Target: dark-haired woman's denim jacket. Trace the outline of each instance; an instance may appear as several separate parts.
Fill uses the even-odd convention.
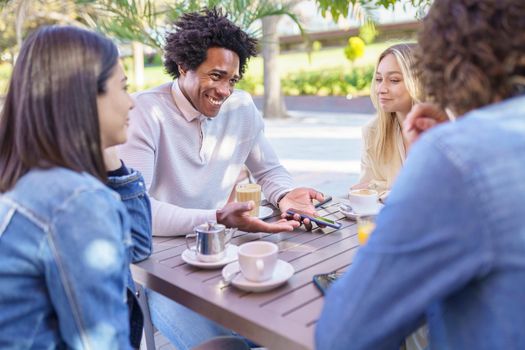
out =
[[[0,349],[49,349],[62,348],[85,349],[131,349],[129,320],[128,289],[130,282],[129,263],[147,258],[151,250],[151,213],[142,178],[137,172],[118,178],[110,178],[109,184],[118,194],[90,175],[77,173],[62,167],[43,170],[33,170],[21,178],[13,189],[0,196]]]
[[[130,228],[133,245],[131,252],[131,260],[133,264],[148,258],[152,250],[152,228],[151,207],[148,195],[146,193],[145,183],[140,173],[136,171],[130,170],[123,164],[121,168],[113,172],[119,174],[114,176],[108,173],[108,181],[107,185],[119,194],[127,209],[131,222],[131,228]],[[130,314],[130,340],[133,348],[139,348],[142,336],[143,326],[143,315],[137,299],[135,295],[135,285],[129,269],[128,272],[128,307]]]

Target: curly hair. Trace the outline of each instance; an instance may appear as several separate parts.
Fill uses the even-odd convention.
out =
[[[429,98],[444,108],[449,108],[458,115],[491,103],[507,98],[524,91],[525,83],[525,0],[436,0],[424,20],[419,36],[420,49],[417,53],[418,62],[417,66]]]
[[[178,78],[180,74],[179,72],[178,65],[188,70],[195,70],[206,60],[207,54],[207,50],[212,47],[224,48],[234,52],[239,56],[240,66],[240,76],[243,76],[249,58],[256,56],[257,52],[256,48],[257,40],[251,37],[227,18],[227,14],[223,14],[221,9],[214,8],[212,9],[206,9],[200,12],[195,12],[184,14],[175,23],[176,30],[166,35],[166,44],[164,48],[164,65],[167,72],[174,78]]]

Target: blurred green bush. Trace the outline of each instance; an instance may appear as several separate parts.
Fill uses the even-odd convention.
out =
[[[340,96],[345,96],[349,94],[356,95],[364,95],[369,93],[370,84],[373,76],[374,70],[374,66],[367,66],[345,70],[340,67],[331,69],[292,72],[284,75],[281,80],[283,93],[286,95],[310,95],[327,96],[331,95]],[[172,80],[163,70],[163,66],[153,66],[147,68],[145,75],[145,85],[142,90],[148,89],[170,81]],[[246,91],[253,95],[264,95],[264,86],[262,76],[258,76],[246,74],[236,87]],[[11,67],[5,63],[0,66],[0,96],[6,93],[11,70]],[[123,62],[127,72],[131,75],[132,60],[125,58]],[[131,92],[137,91],[131,80]]]
[[[310,95],[327,96],[331,95],[340,96],[345,96],[349,94],[356,95],[364,95],[369,93],[370,84],[374,73],[374,66],[356,68],[344,73],[341,69],[329,69],[321,71],[303,71],[286,74],[281,80],[282,88],[284,95]],[[247,75],[238,83],[237,87],[248,92],[253,95],[263,95],[264,89],[262,79]]]

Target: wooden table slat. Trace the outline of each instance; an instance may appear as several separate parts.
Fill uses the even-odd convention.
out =
[[[279,247],[279,258],[292,264],[296,273],[282,286],[264,293],[256,293],[241,291],[230,285],[226,285],[222,279],[221,269],[213,270],[205,270],[190,266],[182,261],[181,255],[186,247],[184,237],[163,237],[154,239],[154,254],[147,260],[132,267],[134,278],[140,283],[169,297],[182,304],[270,349],[312,349],[314,345],[314,329],[323,304],[323,297],[312,282],[312,275],[346,269],[351,263],[358,249],[358,245],[355,222],[347,220],[340,211],[337,199],[317,210],[318,214],[343,223],[343,227],[338,230],[331,228],[316,229],[309,233],[302,228],[293,231],[276,234],[237,232],[231,242],[237,245],[256,240],[262,240],[276,243]],[[279,216],[274,216],[269,221],[279,220]]]

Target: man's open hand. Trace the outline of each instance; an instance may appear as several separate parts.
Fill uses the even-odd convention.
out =
[[[222,209],[218,210],[216,215],[218,223],[222,224],[228,227],[233,227],[246,232],[260,232],[275,233],[288,231],[292,231],[301,224],[298,221],[282,219],[276,222],[268,223],[259,219],[259,218],[250,216],[250,212],[254,207],[255,205],[253,201],[247,202],[235,202],[226,204]]]
[[[282,213],[281,217],[284,219],[290,216],[285,212],[291,208],[297,209],[303,211],[312,216],[316,216],[317,214],[314,206],[312,202],[314,199],[320,202],[324,200],[324,196],[322,193],[311,188],[297,188],[291,191],[284,196],[279,203],[279,208]],[[298,221],[304,223],[307,230],[312,230],[312,225],[309,219],[303,219],[297,214],[293,215],[293,219]]]

